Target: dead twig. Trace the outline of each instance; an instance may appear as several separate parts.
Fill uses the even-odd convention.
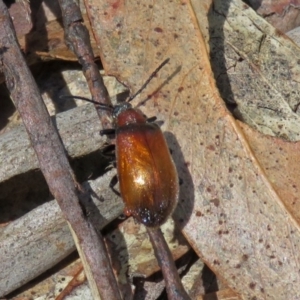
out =
[[[176,300],[186,300],[190,299],[184,288],[182,284],[175,265],[170,251],[160,228],[147,228],[147,231],[154,249],[154,252],[162,271],[165,281],[167,294],[169,299]]]
[[[111,102],[108,93],[98,69],[94,61],[94,55],[92,49],[88,30],[83,23],[83,18],[77,2],[65,0],[58,0],[62,11],[65,35],[65,40],[68,46],[76,55],[80,64],[82,65],[83,72],[86,79],[94,101],[104,104],[111,105]],[[111,116],[110,112],[96,107],[103,128],[111,128]]]

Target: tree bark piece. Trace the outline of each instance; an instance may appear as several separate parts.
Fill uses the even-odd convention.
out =
[[[105,144],[105,139],[99,135],[101,128],[98,117],[92,104],[88,104],[57,115],[52,118],[56,125],[68,154],[72,158],[76,158],[84,156],[101,148]],[[30,141],[23,125],[21,125],[2,135],[1,134],[0,155],[0,182],[6,181],[13,177],[33,170],[38,168],[38,161],[30,142]]]

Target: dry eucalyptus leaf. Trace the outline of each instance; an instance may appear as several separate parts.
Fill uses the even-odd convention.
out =
[[[283,32],[286,32],[300,25],[300,13],[299,15],[300,1],[298,0],[248,0],[244,2],[248,2],[257,12],[260,15],[267,21],[275,27]]]
[[[299,169],[298,165],[299,157],[299,142],[293,143],[287,142],[279,138],[267,136],[261,134],[250,127],[242,123],[240,123],[241,128],[246,136],[248,142],[265,173],[268,179],[282,200],[288,211],[294,216],[295,220],[299,223],[300,219],[299,210],[299,189],[298,185],[299,179]],[[240,94],[243,90],[242,86],[237,84],[234,88],[235,91],[241,89]],[[282,39],[283,43],[291,44],[291,42],[286,39]],[[292,38],[296,33],[296,32],[291,35]],[[286,59],[290,59],[289,55]]]
[[[161,1],[150,5],[134,1],[120,2],[116,3],[86,0],[96,40],[101,46],[101,57],[106,70],[115,75],[135,91],[163,59],[170,57],[170,62],[149,85],[139,99],[145,99],[147,94],[152,96],[143,109],[148,115],[157,115],[158,119],[165,120],[163,130],[173,132],[166,135],[175,160],[180,177],[183,181],[181,188],[179,206],[176,212],[177,225],[182,227],[185,235],[192,246],[216,274],[220,277],[244,299],[294,299],[300,296],[297,288],[300,282],[298,265],[300,240],[299,226],[288,212],[252,153],[240,129],[225,107],[216,89],[205,45],[192,4],[186,1],[178,2]],[[232,9],[241,12],[234,14],[240,23],[239,30],[246,30],[247,18],[242,12],[244,5],[239,1],[231,1],[226,14]],[[223,3],[215,1],[219,6]],[[274,92],[279,92],[272,87]]]
[[[254,153],[270,182],[290,213],[294,216],[295,220],[300,224],[300,193],[299,195],[300,187],[299,185],[300,179],[299,167],[300,163],[300,142],[293,143],[291,142],[287,142],[278,138],[263,135],[245,124],[239,123]]]
[[[299,223],[299,210],[298,206],[299,190],[298,186],[299,176],[299,171],[297,162],[299,159],[298,150],[299,146],[299,142],[294,143],[290,143],[275,137],[274,138],[261,134],[243,123],[239,123],[250,145],[266,174],[273,187],[280,196],[283,202]],[[299,52],[298,48],[288,39],[279,37],[282,41],[282,45],[286,47],[292,46],[295,51]],[[240,92],[234,94],[242,93],[244,89],[241,85],[236,84],[236,82],[232,81],[233,90]],[[299,29],[299,27],[288,34],[290,37],[297,40]],[[254,18],[253,12],[250,9],[243,12],[245,12],[248,18],[250,14]],[[269,25],[266,25],[267,32],[268,31],[272,30]],[[230,13],[230,9],[228,17],[233,18]],[[289,60],[291,56],[287,56],[285,59]],[[203,4],[202,9],[207,8]],[[274,99],[274,103],[276,104],[276,99]],[[276,51],[280,51],[277,47]],[[230,34],[228,34],[229,39],[230,39]],[[278,85],[277,81],[275,84]]]
[[[208,22],[210,35],[209,44],[211,52],[211,59],[214,72],[221,95],[229,103],[236,103],[237,107],[234,113],[240,119],[263,133],[284,138],[291,141],[298,141],[300,136],[299,116],[300,64],[300,49],[290,40],[260,17],[250,8],[240,1],[223,1],[217,0],[208,13]]]
[[[61,19],[53,20],[49,22],[44,24],[44,26],[37,29],[24,36],[19,37],[19,41],[22,48],[25,49],[25,54],[28,50],[26,57],[27,62],[31,64],[35,62],[39,59],[58,59],[72,61],[77,61],[77,59],[73,52],[69,50],[65,43],[64,38],[64,31]],[[97,47],[94,39],[92,35],[90,35],[91,44],[96,57]],[[89,22],[85,22],[85,24],[90,31]],[[87,16],[83,15],[84,20],[86,20]]]
[[[64,36],[64,30],[62,25],[61,12],[59,6],[58,1],[53,1],[50,6],[50,9],[48,6],[50,3],[43,2],[36,13],[33,13],[28,6],[26,1],[22,1],[11,5],[9,12],[14,22],[15,28],[19,43],[24,53],[26,60],[29,65],[39,62],[41,60],[51,60],[55,59],[71,61],[77,61],[77,58],[71,50],[69,50],[65,43]],[[83,13],[83,22],[91,33],[90,24],[88,21],[82,5],[81,5]],[[98,49],[92,34],[90,37],[91,44],[95,57]],[[27,18],[23,15],[29,12],[31,17]],[[2,77],[0,81],[4,81]],[[35,22],[33,24],[31,19]],[[29,11],[26,10],[28,7]]]
[[[299,179],[299,164],[297,163],[299,160],[299,142],[287,142],[275,137],[266,136],[256,131],[250,127],[242,123],[240,123],[241,128],[246,136],[249,144],[264,171],[275,190],[282,200],[287,209],[299,224],[299,189],[298,185]],[[300,51],[288,39],[282,38],[283,46],[287,47],[291,44],[298,53]],[[297,37],[297,29],[289,34],[291,38]],[[289,60],[291,56],[287,56],[286,59]],[[236,86],[237,91],[241,86]],[[269,25],[266,29],[270,29]]]

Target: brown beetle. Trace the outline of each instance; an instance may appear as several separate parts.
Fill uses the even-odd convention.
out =
[[[114,129],[116,136],[116,155],[117,173],[120,185],[121,195],[125,204],[125,215],[132,216],[145,226],[154,227],[162,225],[173,211],[177,203],[179,192],[179,185],[177,172],[166,142],[161,130],[157,124],[148,122],[144,115],[138,110],[133,108],[129,102],[138,94],[143,90],[148,83],[155,75],[169,60],[168,58],[158,67],[138,92],[134,96],[130,97],[127,101],[113,107],[93,102],[104,109],[112,109],[112,113],[114,120]],[[101,130],[101,134],[108,134],[113,133],[111,129]]]
[[[154,123],[148,123],[145,117],[138,111],[132,108],[128,102],[126,102],[115,108],[116,136],[116,155],[118,179],[119,179],[121,195],[125,204],[125,214],[134,216],[140,222],[147,226],[151,227],[158,226],[165,222],[168,217],[173,211],[177,203],[179,190],[178,178],[175,166],[170,154],[166,141],[158,125]]]

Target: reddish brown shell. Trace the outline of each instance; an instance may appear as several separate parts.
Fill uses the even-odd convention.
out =
[[[131,123],[117,128],[116,135],[116,145],[117,167],[121,193],[125,206],[125,214],[133,216],[140,222],[147,226],[152,227],[158,226],[165,222],[168,217],[173,211],[177,203],[179,191],[178,176],[165,139],[160,129],[156,124],[150,123]]]

